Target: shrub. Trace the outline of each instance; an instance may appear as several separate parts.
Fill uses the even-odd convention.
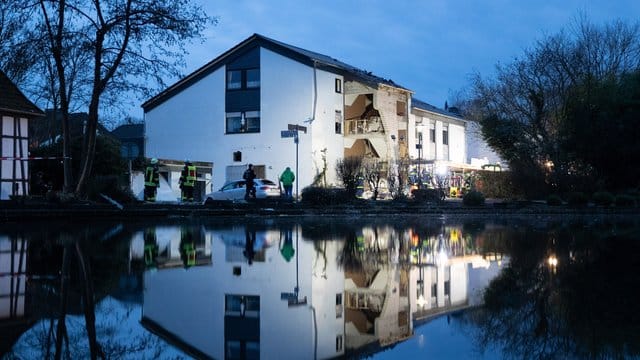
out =
[[[346,203],[352,200],[345,189],[318,187],[311,186],[303,188],[301,195],[301,201],[306,204],[317,205],[333,205]]]
[[[587,205],[588,201],[588,197],[582,192],[573,192],[568,195],[567,200],[568,205],[574,207],[583,207]]]
[[[484,205],[485,201],[485,197],[484,196],[481,192],[477,191],[471,191],[466,193],[463,197],[463,204],[467,206],[477,206]]]
[[[442,190],[436,189],[415,189],[411,191],[414,201],[419,202],[441,202],[444,198]]]
[[[619,207],[631,207],[636,205],[636,200],[634,196],[629,195],[625,194],[622,194],[615,197],[615,205]]]
[[[547,205],[552,206],[558,206],[562,205],[562,200],[560,196],[556,194],[551,194],[553,195],[549,195],[546,200]]]
[[[495,198],[506,199],[512,197],[522,197],[523,195],[522,189],[520,189],[514,185],[511,172],[505,171],[501,172],[479,171],[474,182],[474,189],[481,192],[490,198]]]
[[[592,199],[594,203],[595,204],[599,206],[610,206],[615,200],[614,195],[608,192],[597,192],[593,194]]]

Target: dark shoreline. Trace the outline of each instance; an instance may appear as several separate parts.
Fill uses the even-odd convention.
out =
[[[464,206],[460,201],[447,200],[441,204],[385,201],[365,201],[353,204],[316,206],[298,203],[267,202],[200,204],[160,203],[141,203],[124,205],[120,208],[114,204],[91,203],[58,204],[52,203],[18,203],[11,201],[0,202],[0,222],[27,220],[74,219],[123,219],[146,218],[189,217],[233,217],[253,215],[264,216],[397,216],[451,216],[456,217],[481,216],[522,216],[526,217],[537,216],[551,217],[584,216],[627,217],[640,215],[640,208],[636,207],[625,208],[588,206],[579,208],[565,206],[549,206],[540,202],[489,202],[481,206]]]

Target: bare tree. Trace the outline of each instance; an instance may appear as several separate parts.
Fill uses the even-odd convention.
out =
[[[19,42],[29,49],[36,47],[43,52],[37,59],[43,63],[39,66],[33,66],[28,70],[34,73],[41,68],[50,69],[46,74],[55,104],[59,103],[63,121],[63,134],[65,143],[69,143],[68,115],[72,104],[81,104],[89,110],[84,134],[80,170],[75,190],[76,194],[83,195],[92,170],[95,152],[97,129],[101,111],[106,112],[102,105],[115,103],[114,98],[124,103],[128,94],[134,93],[146,97],[158,86],[164,86],[164,79],[178,76],[179,69],[184,65],[185,45],[191,40],[201,38],[206,26],[215,21],[204,13],[201,7],[190,0],[160,0],[156,1],[138,0],[40,0],[36,1],[18,0],[6,0],[12,10],[11,16],[26,18],[17,34]],[[67,190],[71,187],[70,162],[65,160],[65,186]],[[64,159],[69,160],[69,154],[65,150]]]
[[[374,159],[370,161],[365,161],[363,165],[363,171],[364,177],[373,193],[371,199],[376,200],[379,194],[379,190],[382,183],[387,177],[387,172],[386,167],[384,163]]]
[[[350,197],[355,197],[358,181],[358,177],[360,174],[362,166],[363,157],[349,157],[342,159],[338,160],[336,164],[336,172],[338,177],[341,181],[347,192]]]
[[[562,130],[570,110],[567,106],[576,95],[587,96],[601,80],[640,70],[639,25],[628,26],[618,21],[598,28],[582,18],[573,28],[542,39],[513,62],[496,66],[496,75],[490,79],[475,75],[468,114],[475,117],[482,125],[484,138],[509,164],[514,173],[521,175],[527,190],[545,186],[565,191],[571,182],[570,177],[582,172],[583,166],[576,162],[581,155],[567,151],[563,146],[570,135]]]

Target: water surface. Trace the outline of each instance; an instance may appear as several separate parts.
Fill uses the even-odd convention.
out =
[[[56,221],[4,224],[0,232],[0,322],[2,330],[1,352],[8,358],[54,358],[57,352],[64,358],[90,358],[92,353],[110,358],[262,358],[321,359],[338,357],[411,358],[631,358],[640,355],[640,312],[638,308],[640,233],[636,219],[488,219],[405,216],[384,219],[355,217],[203,219],[179,218],[159,221],[91,222],[80,225]]]

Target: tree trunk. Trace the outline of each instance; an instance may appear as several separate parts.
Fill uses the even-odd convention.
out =
[[[66,338],[66,313],[67,309],[68,287],[69,272],[70,262],[69,245],[65,245],[63,255],[60,285],[60,307],[57,326],[56,337],[56,346],[55,359],[58,360],[62,357],[62,344],[63,338]]]
[[[79,240],[76,244],[76,251],[78,258],[78,264],[83,284],[84,293],[83,295],[85,302],[84,311],[86,327],[89,340],[91,359],[93,360],[97,359],[98,355],[102,355],[100,347],[97,340],[95,322],[95,313],[94,292],[93,288],[90,264],[87,262],[81,249]]]

